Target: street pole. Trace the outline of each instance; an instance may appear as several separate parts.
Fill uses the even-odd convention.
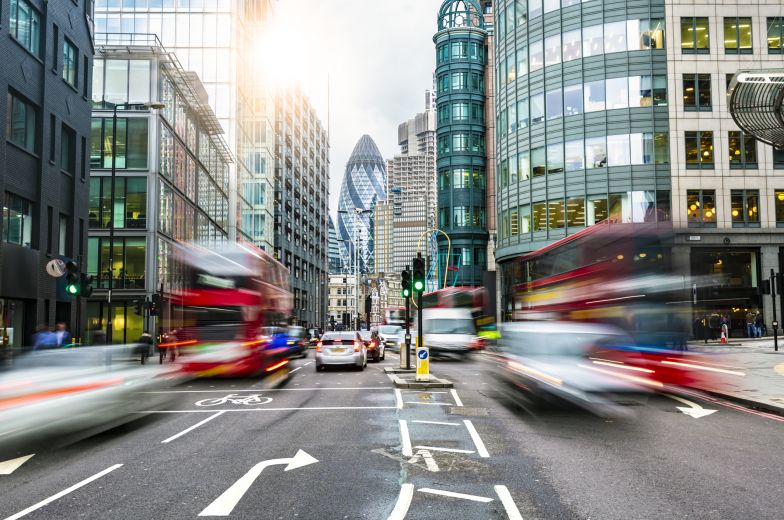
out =
[[[406,357],[406,369],[409,370],[411,369],[411,361],[410,356],[411,348],[410,320],[410,307],[411,297],[410,295],[405,298],[405,335]],[[406,265],[406,271],[410,273],[410,265]]]
[[[778,322],[776,318],[777,314],[776,301],[776,277],[773,269],[771,267],[771,278],[770,276],[771,293],[773,312],[773,317],[772,324],[774,339],[774,351],[778,352],[777,334]]]
[[[114,104],[113,108],[112,127],[113,132],[112,137],[111,179],[110,186],[111,193],[110,198],[110,214],[109,241],[108,264],[109,262],[107,308],[108,315],[107,324],[107,344],[111,345],[113,340],[113,328],[112,324],[113,312],[113,303],[112,299],[113,287],[113,264],[114,242],[115,220],[115,194],[116,172],[117,121],[117,112],[118,104]]]

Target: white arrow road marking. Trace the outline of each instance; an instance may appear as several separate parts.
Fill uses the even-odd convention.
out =
[[[0,463],[0,475],[9,475],[11,474],[28,460],[36,454],[31,454],[24,456],[8,460]]]
[[[699,418],[710,415],[718,411],[717,410],[709,409],[704,409],[701,405],[675,395],[665,394],[669,397],[682,403],[687,405],[689,407],[675,407],[681,412],[694,418]]]
[[[440,470],[437,464],[428,450],[424,449],[418,449],[415,455],[408,460],[407,463],[416,464],[421,457],[424,461],[428,470],[432,472],[439,472]]]
[[[116,464],[66,489],[30,507],[5,519],[6,520],[17,520],[33,512],[86,485],[123,466],[123,464]]]
[[[199,514],[198,516],[229,516],[233,509],[266,467],[286,464],[284,471],[295,469],[318,462],[319,461],[302,450],[298,450],[294,457],[288,458],[274,459],[258,463]]]
[[[467,494],[453,492],[434,489],[430,488],[421,488],[416,491],[431,494],[445,496],[447,497],[456,498],[486,503],[493,501],[493,498]]]
[[[500,499],[503,505],[509,520],[524,520],[518,509],[507,487],[502,485],[496,485],[494,488]]]
[[[406,483],[407,484],[402,484],[400,493],[394,509],[388,518],[388,520],[403,520],[407,513],[413,497],[414,485]]]
[[[412,457],[413,453],[411,443],[407,422],[406,420],[399,420],[399,426],[401,438],[402,446],[402,455],[405,457]]]
[[[470,420],[464,420],[464,423],[477,449],[477,453],[483,458],[488,458],[489,454],[485,446],[476,429]]]
[[[215,414],[203,420],[180,432],[162,441],[162,443],[169,443],[197,428],[226,412],[224,411],[220,411]]]

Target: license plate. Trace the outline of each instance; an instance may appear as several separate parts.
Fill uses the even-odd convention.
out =
[[[335,348],[331,349],[331,352],[337,354],[341,354],[345,352],[345,349],[343,348]]]

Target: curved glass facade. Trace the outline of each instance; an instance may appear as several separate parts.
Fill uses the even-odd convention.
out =
[[[450,265],[460,267],[452,279],[456,285],[481,285],[483,272],[487,269],[486,249],[488,241],[486,191],[487,162],[485,109],[486,99],[487,37],[481,8],[478,2],[465,0],[444,1],[439,14],[439,31],[434,37],[436,49],[437,131],[436,137],[438,189],[438,227],[450,236],[452,251],[448,251],[446,238],[439,236],[439,256],[442,270],[448,255]]]
[[[510,260],[601,221],[638,222],[670,220],[670,164],[667,81],[667,67],[664,0],[623,4],[590,0],[502,0],[495,5],[495,21],[498,230],[497,260],[502,264],[503,287],[513,283]]]

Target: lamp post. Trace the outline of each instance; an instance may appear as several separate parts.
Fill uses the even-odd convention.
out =
[[[118,108],[122,107],[123,111],[131,108],[142,109],[161,109],[165,107],[164,103],[156,102],[150,102],[148,103],[121,103],[113,105],[112,130],[112,155],[111,164],[110,201],[109,252],[108,256],[109,270],[108,276],[107,313],[107,343],[111,345],[113,338],[113,302],[112,298],[113,288],[113,265],[114,243],[115,219],[115,195],[116,173],[117,119]]]

